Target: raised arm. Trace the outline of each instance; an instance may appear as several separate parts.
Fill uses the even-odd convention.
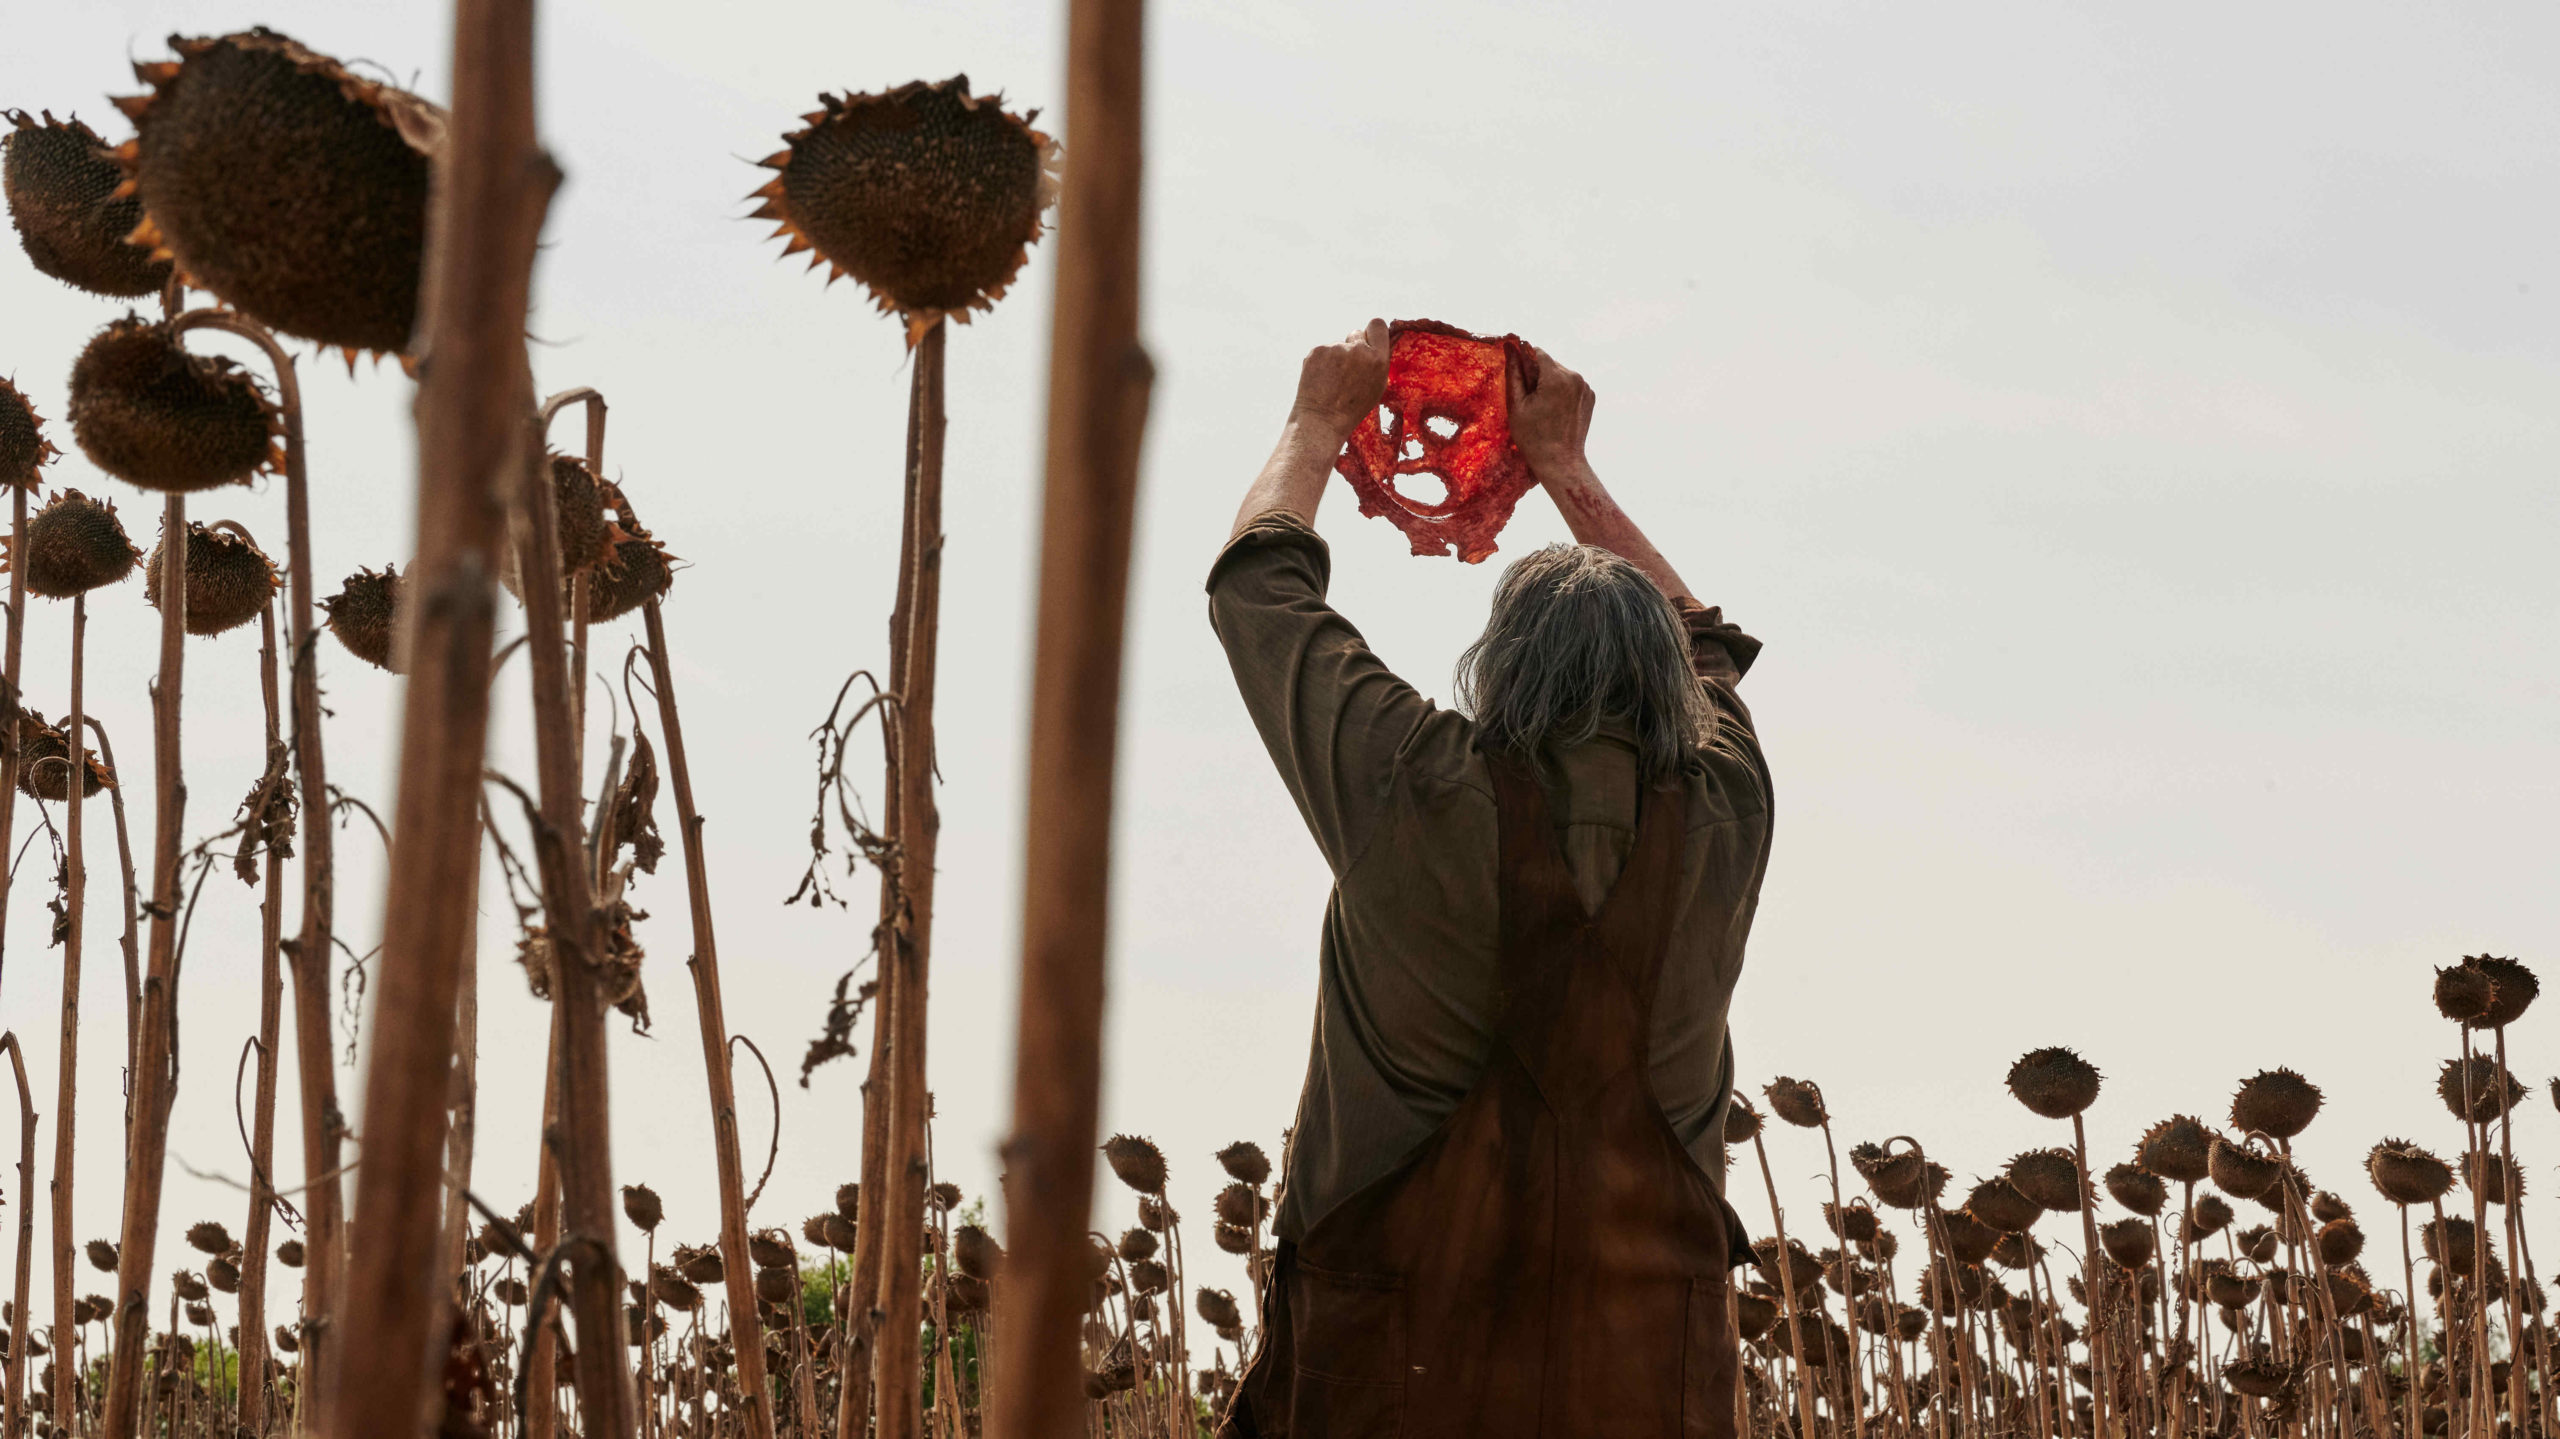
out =
[[[1516,369],[1510,379],[1511,434],[1534,472],[1558,508],[1578,543],[1605,548],[1638,567],[1672,599],[1696,599],[1684,580],[1613,499],[1589,464],[1584,450],[1596,398],[1586,379],[1537,349],[1540,377],[1535,394],[1523,394]]]
[[[1247,492],[1230,535],[1240,534],[1258,516],[1274,510],[1288,511],[1311,525],[1331,477],[1335,459],[1357,423],[1380,403],[1387,380],[1389,344],[1387,322],[1373,318],[1362,332],[1348,336],[1343,343],[1316,347],[1304,359],[1296,396],[1276,447]]]

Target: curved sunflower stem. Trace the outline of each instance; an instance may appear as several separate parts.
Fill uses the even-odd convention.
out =
[[[305,1216],[304,1324],[312,1339],[304,1345],[303,1387],[320,1393],[331,1380],[332,1331],[345,1265],[341,1143],[347,1130],[338,1102],[330,1023],[334,997],[334,827],[328,816],[328,781],[320,708],[307,456],[297,370],[273,333],[232,311],[199,308],[171,321],[173,332],[205,327],[246,339],[264,352],[275,380],[283,431],[287,496],[293,754],[298,792],[311,819],[299,828],[302,909],[295,939],[284,946],[294,981],[297,1076],[300,1093],[305,1182],[300,1208]]]

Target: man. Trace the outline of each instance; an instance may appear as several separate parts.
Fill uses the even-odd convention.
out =
[[[1734,1073],[1725,1020],[1766,862],[1772,797],[1747,710],[1733,692],[1759,645],[1705,606],[1611,499],[1583,454],[1594,398],[1584,380],[1541,352],[1536,393],[1511,385],[1511,434],[1578,541],[1525,556],[1502,577],[1485,633],[1458,663],[1458,712],[1442,711],[1389,671],[1325,599],[1330,554],[1310,527],[1340,445],[1383,398],[1387,327],[1373,320],[1364,332],[1307,356],[1287,424],[1210,576],[1211,614],[1250,714],[1336,879],[1325,920],[1313,1055],[1285,1164],[1259,1348],[1222,1431],[1234,1437],[1732,1435],[1737,1364],[1728,1272],[1748,1251],[1721,1189],[1723,1116]]]

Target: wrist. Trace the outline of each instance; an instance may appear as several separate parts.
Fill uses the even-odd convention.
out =
[[[1575,486],[1596,481],[1586,457],[1579,449],[1534,451],[1524,449],[1523,455],[1542,485],[1551,487],[1560,485]]]
[[[1362,417],[1360,413],[1339,414],[1310,405],[1300,404],[1293,407],[1284,424],[1284,432],[1309,443],[1320,444],[1331,450],[1337,450],[1350,436]]]

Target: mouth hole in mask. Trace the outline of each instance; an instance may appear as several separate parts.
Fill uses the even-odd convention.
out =
[[[1393,476],[1392,484],[1399,498],[1416,505],[1437,506],[1445,504],[1448,499],[1448,487],[1442,477],[1427,470]]]

